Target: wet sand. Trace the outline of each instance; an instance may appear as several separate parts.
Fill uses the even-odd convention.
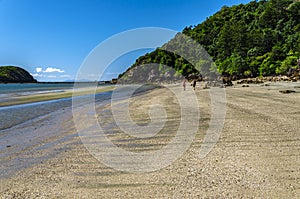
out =
[[[297,198],[300,194],[300,120],[299,104],[300,94],[300,83],[270,83],[270,86],[253,85],[243,88],[239,86],[226,88],[227,107],[225,124],[219,140],[212,151],[203,159],[199,159],[199,151],[209,124],[212,106],[210,100],[209,89],[202,89],[203,85],[198,85],[196,92],[200,109],[200,124],[195,138],[189,149],[178,159],[172,164],[158,171],[145,173],[133,173],[114,170],[95,159],[84,146],[77,134],[72,117],[72,108],[68,107],[36,118],[29,122],[20,124],[0,132],[0,167],[2,176],[0,180],[0,197],[5,198],[135,198]],[[130,105],[131,115],[134,120],[141,125],[147,124],[149,118],[146,113],[148,105],[154,102],[160,102],[168,114],[168,119],[163,133],[153,138],[138,140],[128,139],[115,128],[111,115],[110,106],[102,103],[96,106],[99,121],[106,127],[107,137],[120,147],[130,151],[152,151],[159,150],[173,138],[180,119],[178,103],[172,94],[165,89],[160,88],[132,98]],[[285,94],[278,92],[287,89],[295,90],[295,93]],[[181,86],[176,85],[177,92],[183,92]],[[188,87],[186,93],[193,92],[192,88]]]
[[[63,89],[65,90],[61,90],[58,92],[51,92],[49,89],[49,92],[38,93],[26,95],[22,95],[10,97],[6,99],[1,99],[0,103],[0,107],[10,106],[15,105],[25,104],[37,102],[42,102],[52,100],[56,100],[60,99],[69,98],[73,96],[73,89]],[[97,93],[112,91],[114,88],[114,86],[104,86],[96,87],[96,85],[92,85],[86,84],[88,85],[82,85],[82,88],[80,88],[80,83],[79,85],[75,87],[77,88],[76,95],[79,96],[85,95],[92,94],[96,92]]]

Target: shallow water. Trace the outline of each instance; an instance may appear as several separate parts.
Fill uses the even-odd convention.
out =
[[[14,83],[12,84],[0,84],[0,95],[3,94],[15,93],[30,92],[51,91],[54,90],[60,90],[69,89],[73,88],[73,83],[30,83],[22,84]]]
[[[48,114],[57,110],[63,109],[72,106],[72,98],[63,98],[65,99],[54,100],[42,102],[37,102],[28,104],[16,105],[4,107],[0,107],[0,133],[1,135],[1,130],[9,128],[22,123],[30,120],[40,116]],[[110,99],[111,93],[113,92],[105,92],[103,93],[95,94],[96,102],[100,102],[104,100]],[[76,97],[81,99],[84,103],[85,97],[85,96],[81,97]]]

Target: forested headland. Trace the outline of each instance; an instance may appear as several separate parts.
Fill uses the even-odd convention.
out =
[[[192,64],[177,54],[159,48],[138,58],[134,64],[126,72],[136,67],[150,63],[156,63],[162,66],[165,65],[171,67],[176,71],[174,75],[182,75],[186,77],[193,75],[202,75],[199,69],[205,65],[210,64],[209,70],[216,71],[224,76],[230,76],[236,78],[267,76],[286,74],[292,69],[297,67],[297,63],[300,56],[300,2],[289,0],[262,0],[258,1],[252,1],[247,4],[242,4],[230,7],[225,6],[219,11],[212,16],[208,17],[203,23],[193,26],[186,27],[181,33],[200,43],[211,57],[213,61],[212,63],[207,63],[201,59],[197,64]],[[128,76],[125,71],[119,78]],[[185,48],[184,51],[191,51],[194,49]],[[166,44],[176,41],[176,37]],[[157,70],[167,70],[161,67]]]
[[[15,66],[0,66],[0,83],[35,83],[38,81],[34,79],[30,73],[22,68]]]

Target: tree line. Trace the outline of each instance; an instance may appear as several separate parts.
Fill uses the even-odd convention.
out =
[[[139,57],[136,61],[128,70],[138,66],[150,63],[156,63],[161,66],[169,66],[176,70],[177,74],[187,77],[192,74],[200,75],[201,68],[208,67],[210,71],[216,71],[225,76],[247,77],[266,76],[282,74],[286,74],[291,68],[297,67],[297,60],[300,56],[300,2],[289,0],[261,0],[259,1],[252,1],[247,4],[242,4],[230,7],[225,6],[219,11],[212,16],[207,18],[204,22],[195,26],[189,26],[183,29],[182,33],[202,45],[210,56],[213,62],[208,61],[208,59],[199,59],[197,63],[192,63],[176,53],[167,51],[164,47],[176,44],[178,49],[183,51],[188,55],[194,55],[193,49],[187,48],[184,44],[180,43],[180,36],[178,35],[162,47],[155,50],[143,56]],[[161,67],[157,70],[167,70],[163,67]],[[125,73],[118,76],[122,77]]]

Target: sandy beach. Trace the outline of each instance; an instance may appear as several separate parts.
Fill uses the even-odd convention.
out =
[[[250,84],[248,88],[241,85],[226,88],[226,114],[224,126],[217,143],[209,154],[203,158],[199,158],[199,151],[210,122],[212,105],[210,95],[210,89],[203,89],[203,83],[197,85],[196,92],[200,113],[200,119],[197,133],[192,143],[186,152],[174,162],[168,166],[154,172],[138,173],[126,172],[113,169],[96,159],[83,144],[76,130],[72,113],[72,107],[65,107],[32,119],[28,121],[0,131],[0,198],[298,198],[300,194],[300,114],[299,110],[300,94],[300,83],[271,82],[267,84]],[[180,119],[179,104],[174,95],[165,88],[158,88],[130,98],[130,113],[133,120],[141,126],[145,125],[149,122],[148,109],[152,103],[158,103],[165,108],[167,116],[163,130],[154,137],[142,139],[133,139],[120,131],[115,125],[112,112],[109,103],[99,103],[96,107],[98,121],[104,128],[107,137],[117,146],[129,151],[140,152],[160,150],[174,138]],[[184,92],[181,85],[171,85],[177,92],[187,96],[194,92],[190,86]],[[296,92],[287,94],[278,91],[290,89]],[[184,107],[191,109],[196,107]]]

